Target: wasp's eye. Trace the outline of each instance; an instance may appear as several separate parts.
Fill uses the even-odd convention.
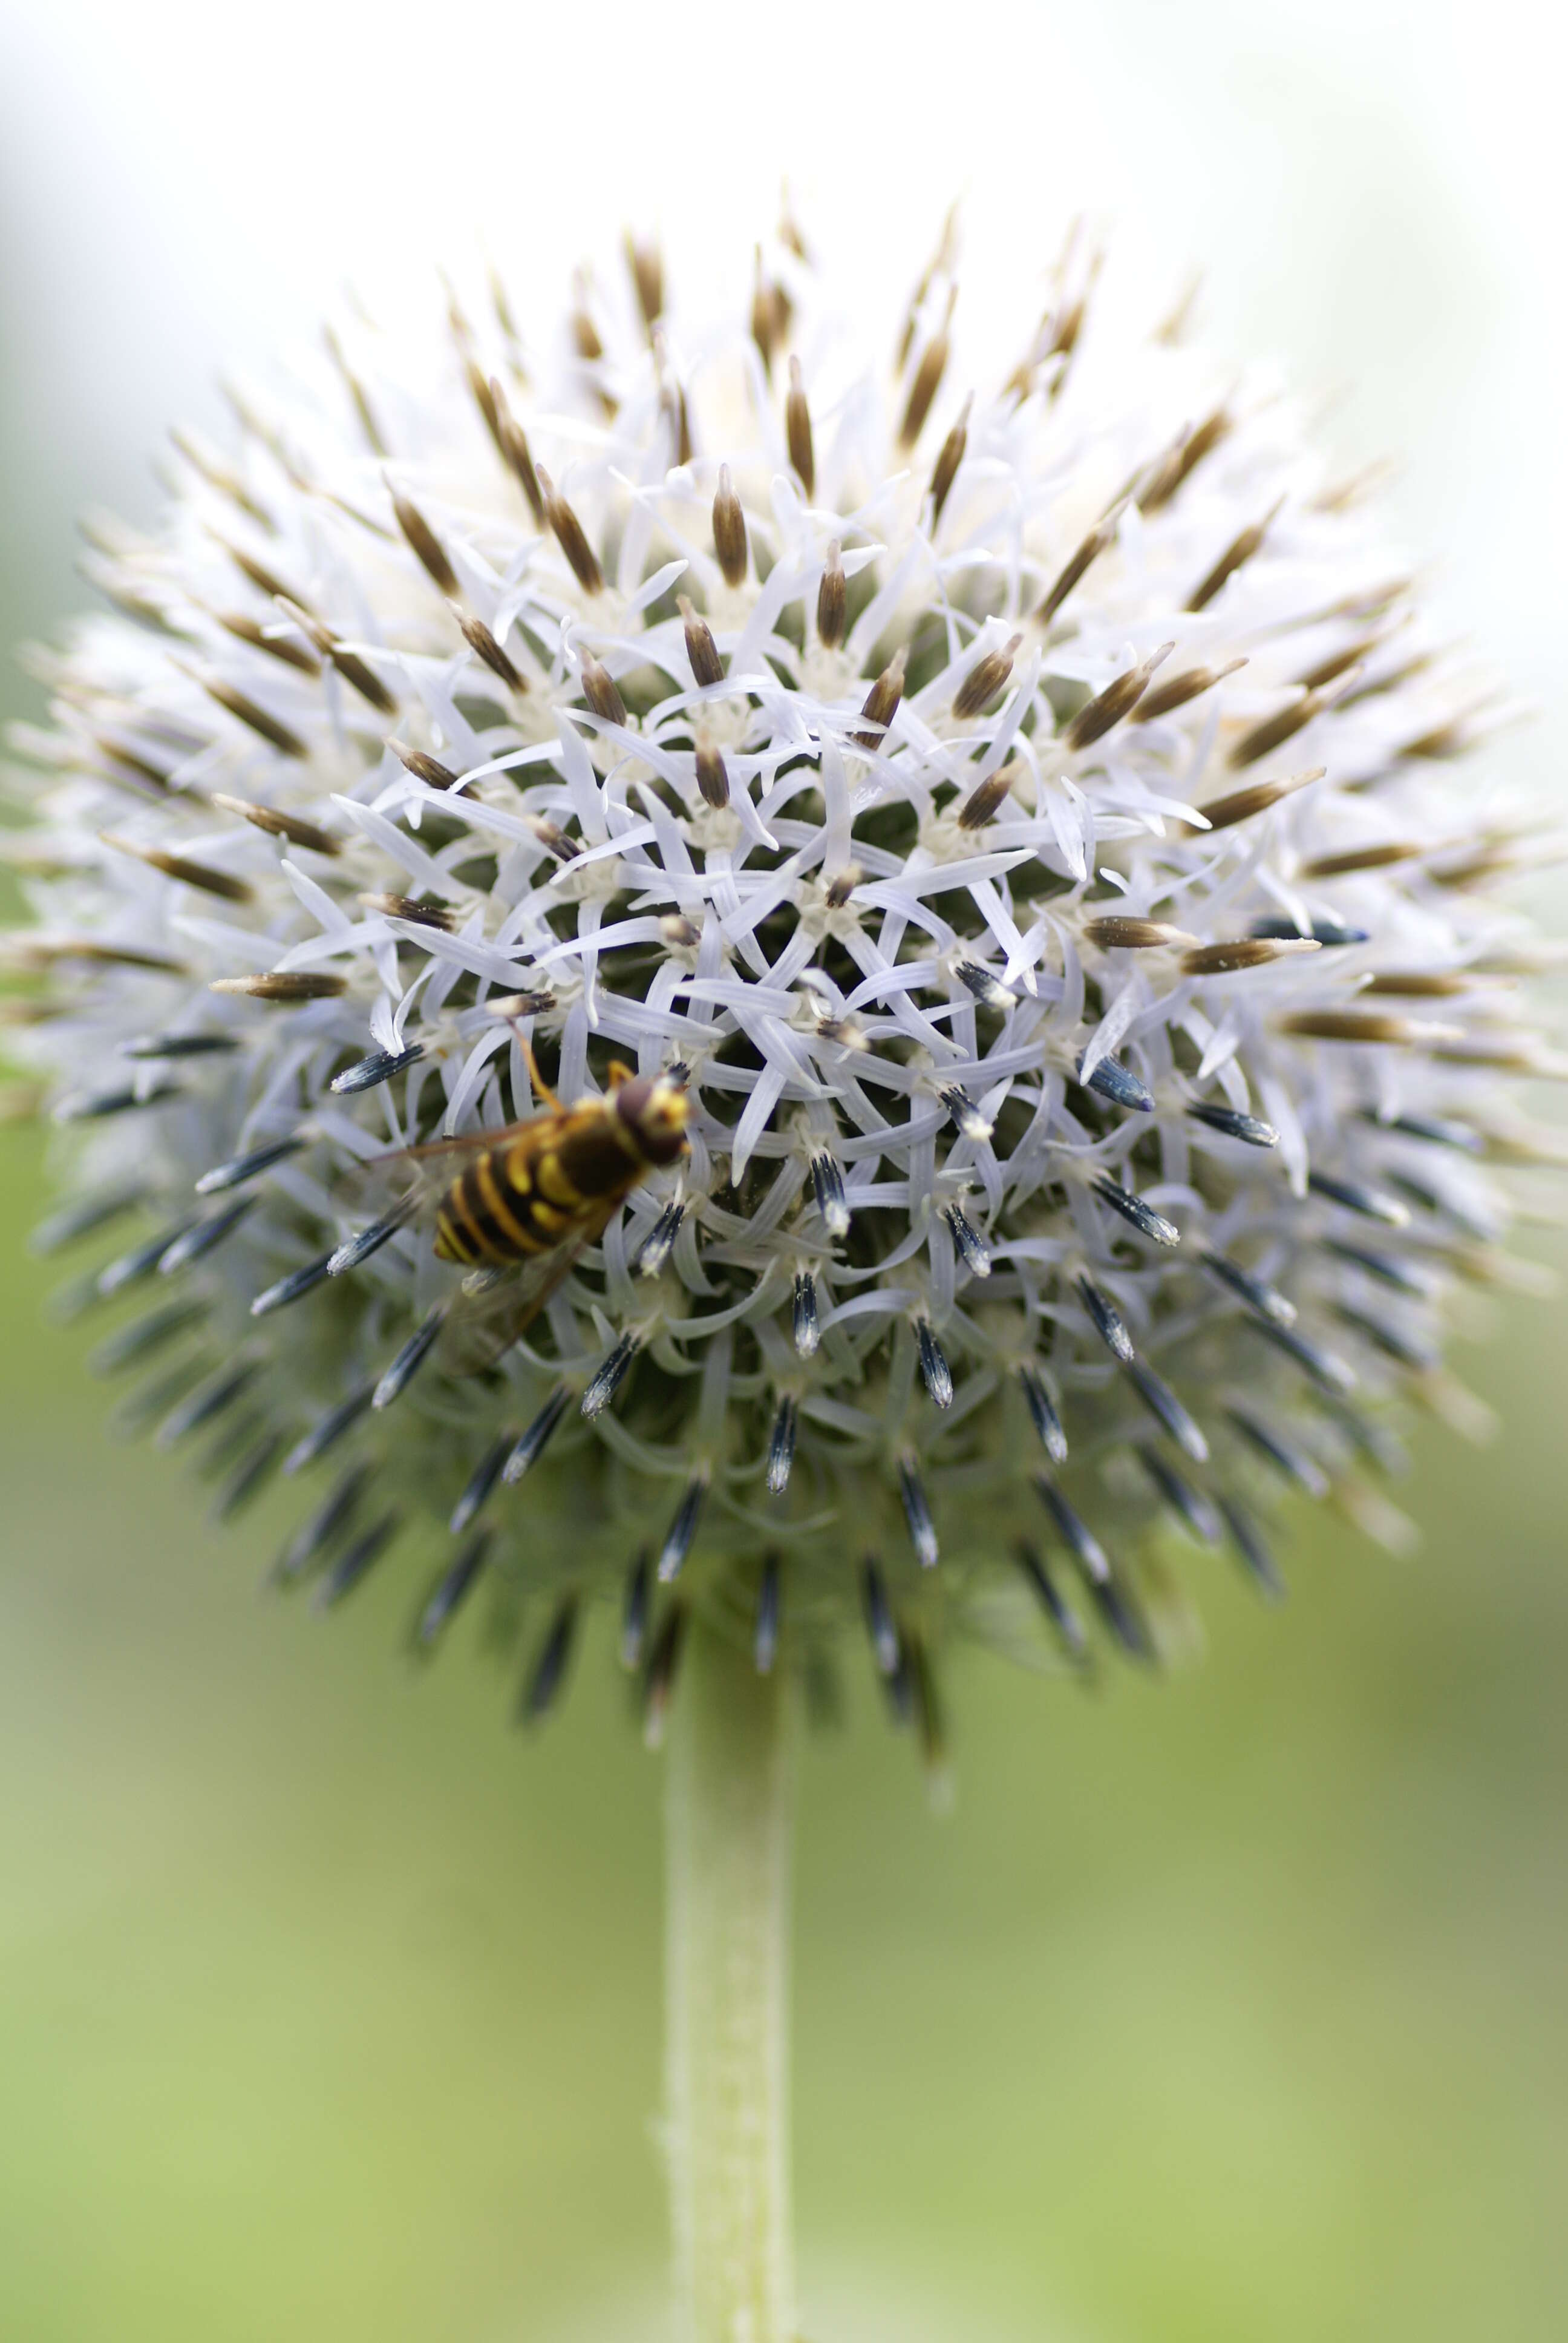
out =
[[[616,1110],[628,1123],[639,1127],[647,1121],[654,1093],[654,1083],[648,1077],[636,1077],[621,1082],[611,1094]]]

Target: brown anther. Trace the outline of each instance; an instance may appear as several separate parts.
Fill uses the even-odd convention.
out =
[[[546,520],[584,592],[595,594],[601,590],[604,583],[603,570],[571,506],[556,489],[548,474],[542,468],[536,468],[543,496]]]
[[[776,231],[779,242],[801,262],[809,266],[810,257],[805,239],[792,211],[788,188],[787,185],[781,188],[779,216]]]
[[[1223,405],[1198,425],[1181,436],[1158,467],[1138,498],[1140,509],[1146,513],[1155,511],[1171,500],[1199,464],[1230,433],[1233,421]]]
[[[193,677],[211,699],[282,755],[302,759],[309,754],[306,743],[287,726],[236,689],[218,679],[197,674]]]
[[[1132,491],[1138,508],[1143,512],[1158,509],[1173,493],[1179,465],[1188,435],[1184,433],[1169,447],[1133,478]]]
[[[1431,669],[1440,655],[1436,650],[1429,649],[1418,653],[1398,666],[1379,675],[1359,681],[1341,694],[1336,705],[1341,708],[1348,708],[1371,698],[1386,694]]]
[[[1240,769],[1265,756],[1298,733],[1320,713],[1326,703],[1326,693],[1308,691],[1282,710],[1249,729],[1231,748],[1227,761],[1232,769]]]
[[[605,666],[590,654],[584,654],[581,662],[581,681],[584,695],[590,708],[604,722],[624,729],[628,722],[628,712],[617,685]]]
[[[1320,767],[1283,779],[1253,784],[1198,809],[1204,817],[1211,833],[1227,829],[1267,810],[1301,788],[1322,777],[1325,768]]]
[[[651,342],[654,328],[664,309],[663,260],[657,245],[638,243],[628,227],[624,236],[624,251],[644,325]]]
[[[457,598],[460,592],[459,580],[446,552],[432,528],[415,505],[387,482],[387,488],[397,523],[406,541],[437,588],[447,598]]]
[[[1226,407],[1222,406],[1213,410],[1206,419],[1193,429],[1184,445],[1179,485],[1229,434],[1234,426]]]
[[[270,535],[276,534],[276,524],[268,510],[252,497],[237,476],[224,463],[220,456],[192,431],[177,426],[171,428],[170,437],[176,448],[206,484],[226,497]]]
[[[218,387],[242,431],[266,447],[296,488],[308,488],[308,478],[291,454],[280,431],[263,418],[244,391],[231,380],[219,377]]]
[[[1412,593],[1418,582],[1415,577],[1407,574],[1384,580],[1375,587],[1350,593],[1315,615],[1323,619],[1342,616],[1369,622],[1383,617]]]
[[[464,352],[472,347],[473,328],[462,307],[457,289],[443,269],[439,272],[446,297],[448,328],[459,351]]]
[[[929,492],[932,500],[932,529],[936,528],[966,450],[968,422],[972,405],[971,393],[965,399],[958,418],[944,439],[932,472]]]
[[[1448,890],[1460,890],[1483,883],[1493,878],[1510,875],[1518,870],[1524,860],[1524,850],[1519,840],[1499,840],[1484,846],[1459,861],[1428,872],[1434,884]],[[1556,853],[1551,859],[1562,859]]]
[[[744,513],[734,488],[729,465],[721,467],[712,508],[712,533],[715,554],[725,580],[731,588],[738,588],[745,578],[748,563],[748,541]]]
[[[142,593],[104,562],[85,557],[76,566],[78,574],[117,610],[137,625],[176,640],[194,640],[190,628],[175,618],[170,608]]]
[[[661,385],[659,404],[661,411],[668,424],[674,463],[680,467],[689,466],[694,454],[689,407],[684,388],[678,381],[671,380]]]
[[[962,722],[977,716],[1007,688],[1016,654],[1022,641],[1021,634],[1014,634],[1002,648],[984,653],[969,670],[953,698],[950,714]]]
[[[578,850],[573,840],[555,823],[543,817],[526,814],[523,819],[545,851],[564,864],[575,860]]]
[[[1516,1166],[1541,1166],[1568,1169],[1568,1142],[1559,1131],[1542,1126],[1514,1125],[1505,1129],[1494,1126],[1483,1131],[1486,1160],[1491,1162]]]
[[[304,634],[319,655],[329,661],[344,680],[380,714],[396,717],[399,704],[394,694],[361,658],[343,648],[325,624],[309,610],[281,596],[278,606]]]
[[[1384,971],[1372,977],[1362,989],[1363,994],[1408,998],[1451,998],[1475,990],[1478,982],[1477,975],[1470,971],[1430,972],[1402,971]]]
[[[105,831],[100,833],[101,843],[128,855],[172,879],[229,902],[243,903],[253,900],[254,889],[244,880],[194,860]]]
[[[347,989],[347,978],[329,971],[302,970],[222,979],[213,981],[207,988],[220,994],[248,997],[282,1005],[341,996]]]
[[[1401,759],[1447,759],[1462,756],[1477,745],[1480,735],[1468,720],[1479,710],[1472,709],[1462,716],[1453,718],[1403,742],[1394,753]]]
[[[503,386],[498,377],[491,377],[488,387],[497,416],[496,439],[499,452],[523,490],[538,526],[546,526],[545,502],[526,434],[512,414]]]
[[[780,314],[780,291],[766,277],[761,248],[759,245],[755,247],[753,288],[750,317],[751,336],[762,359],[766,376],[771,380],[774,354],[783,328]]]
[[[510,1021],[527,1017],[548,1014],[556,1006],[556,995],[548,991],[528,991],[512,995],[493,997],[483,1004],[484,1014],[498,1021]]]
[[[920,308],[930,289],[936,265],[934,260],[928,264],[913,290],[907,307],[895,349],[893,370],[895,377],[902,375],[911,352]]]
[[[722,756],[705,737],[699,737],[695,752],[696,777],[699,791],[706,803],[715,810],[722,810],[729,803],[730,787],[728,773]]]
[[[1285,939],[1240,938],[1202,945],[1183,952],[1180,964],[1181,974],[1196,977],[1215,976],[1269,965],[1282,959],[1317,951],[1321,946],[1312,938],[1296,937]]]
[[[575,298],[571,319],[571,327],[578,357],[585,367],[596,373],[593,387],[606,419],[612,419],[618,411],[618,401],[598,377],[597,370],[605,355],[604,345],[588,307],[588,287],[586,273],[579,270],[575,280]]]
[[[1282,497],[1262,520],[1245,528],[1224,550],[1193,592],[1186,606],[1189,614],[1201,612],[1218,595],[1228,580],[1257,553],[1285,500]]]
[[[911,381],[899,436],[899,444],[905,452],[911,450],[918,440],[938,391],[948,363],[950,349],[950,328],[957,288],[950,292],[946,319],[924,349]]]
[[[1561,1080],[1568,1075],[1568,1057],[1547,1049],[1542,1037],[1529,1033],[1514,1041],[1490,1041],[1466,1035],[1462,1029],[1427,1025],[1418,1030],[1427,1041],[1442,1040],[1431,1053],[1441,1062],[1521,1073],[1542,1079]]]
[[[825,902],[830,910],[842,909],[849,901],[856,889],[862,881],[864,874],[859,866],[852,862],[848,864],[829,881],[825,890]]]
[[[1101,950],[1143,950],[1186,944],[1192,940],[1187,932],[1169,923],[1121,915],[1104,915],[1087,920],[1081,931],[1084,940]]]
[[[320,663],[311,650],[288,636],[267,632],[256,619],[245,613],[214,613],[217,624],[236,639],[295,669],[313,678],[320,674]]]
[[[379,459],[384,459],[391,453],[383,437],[365,387],[350,367],[335,330],[328,325],[324,330],[325,346],[347,390],[363,434],[373,454]]]
[[[228,795],[214,794],[212,805],[239,817],[267,834],[280,837],[304,849],[329,857],[337,857],[341,850],[338,840],[317,825],[294,814]]]
[[[432,789],[444,791],[454,788],[459,778],[458,774],[431,756],[417,749],[394,738],[390,738],[383,744],[395,754],[408,772]]]
[[[1423,851],[1420,844],[1408,842],[1389,842],[1317,858],[1302,865],[1300,875],[1312,880],[1386,868],[1411,860]]]
[[[896,349],[893,369],[895,376],[901,375],[910,357],[920,312],[936,276],[950,269],[953,261],[957,212],[956,204],[946,215],[936,248],[924,268],[910,296]]]
[[[510,343],[513,358],[513,373],[524,373],[520,364],[520,351],[523,347],[523,335],[518,334],[518,321],[511,305],[511,295],[502,282],[499,269],[491,268],[487,282],[490,286],[490,306],[495,311],[495,321]]]
[[[505,461],[506,452],[501,437],[499,413],[491,383],[469,348],[464,352],[464,370],[469,390],[494,446]]]
[[[978,830],[990,821],[1009,796],[1013,784],[1025,769],[1021,760],[1014,759],[1000,768],[979,784],[956,815],[958,826],[967,831]]]
[[[1352,668],[1361,665],[1370,654],[1378,649],[1383,639],[1379,633],[1365,636],[1321,659],[1294,680],[1302,688],[1310,690],[1319,689],[1335,680]]]
[[[119,739],[108,734],[95,732],[92,735],[93,744],[105,758],[123,768],[161,796],[171,794],[168,775],[165,770]]]
[[[771,290],[774,311],[776,341],[781,346],[787,341],[794,315],[794,305],[787,289],[781,281],[776,278],[772,281]]]
[[[829,545],[818,594],[816,619],[819,640],[825,649],[835,649],[843,639],[847,620],[847,579],[842,561],[840,541],[835,538]]]
[[[511,691],[519,694],[528,692],[528,683],[491,629],[479,619],[469,616],[457,604],[451,604],[452,614],[470,649]]]
[[[1560,972],[1568,962],[1568,940],[1540,940],[1530,944],[1490,950],[1479,955],[1469,964],[1476,973],[1506,977],[1535,976]]]
[[[186,964],[174,957],[127,945],[113,945],[85,939],[40,937],[25,932],[6,937],[4,961],[7,972],[37,972],[65,960],[79,960],[91,965],[121,966],[154,972],[181,975],[188,973]]]
[[[1320,1010],[1293,1011],[1278,1019],[1278,1030],[1302,1038],[1352,1043],[1370,1043],[1394,1046],[1422,1046],[1432,1042],[1463,1040],[1462,1030],[1420,1021],[1382,1012]]]
[[[1114,541],[1121,508],[1115,508],[1082,541],[1058,576],[1034,615],[1040,624],[1048,623],[1095,560]]]
[[[1154,329],[1151,338],[1158,345],[1172,347],[1181,346],[1190,325],[1201,283],[1201,275],[1195,273],[1189,279],[1169,311]]]
[[[1081,335],[1087,307],[1086,297],[1081,297],[1062,308],[1052,320],[1050,338],[1045,354],[1047,357],[1058,356],[1069,360],[1074,352]],[[1058,395],[1061,378],[1060,374],[1053,387],[1053,396]]]
[[[357,899],[367,909],[390,918],[450,933],[455,924],[455,916],[448,906],[421,899],[389,893],[364,893]]]
[[[1032,395],[1035,386],[1035,378],[1042,359],[1044,337],[1050,321],[1049,313],[1032,337],[1025,354],[1004,385],[1004,394],[1021,405]]]
[[[1239,657],[1220,667],[1203,667],[1186,670],[1169,679],[1165,685],[1154,687],[1141,697],[1131,720],[1140,723],[1157,719],[1196,699],[1248,664],[1246,657]]]
[[[1446,1248],[1443,1256],[1445,1265],[1471,1283],[1537,1299],[1552,1299],[1559,1289],[1553,1272],[1544,1264],[1507,1254],[1489,1246]]]
[[[661,917],[659,923],[661,933],[666,943],[673,949],[693,950],[700,943],[700,930],[689,918],[679,914],[668,914]]]
[[[1070,752],[1077,752],[1097,742],[1138,705],[1152,677],[1175,646],[1169,642],[1158,648],[1146,660],[1119,676],[1079,711],[1068,727],[1063,744]]]
[[[871,729],[857,730],[850,738],[856,746],[871,753],[885,746],[888,729],[902,699],[905,677],[906,651],[901,646],[893,659],[876,679],[859,713]]]
[[[334,646],[335,639],[330,629],[316,614],[284,595],[276,598],[279,608],[299,632],[304,634],[315,651],[324,659],[330,659]]]
[[[683,625],[685,644],[696,682],[699,688],[709,688],[724,681],[724,669],[712,633],[705,619],[695,608],[688,597],[678,596],[678,608]]]
[[[786,433],[789,460],[799,479],[808,498],[811,498],[815,484],[814,455],[810,415],[803,383],[799,357],[792,357],[789,362],[789,387],[786,400]]]
[[[1355,473],[1331,486],[1313,500],[1312,509],[1331,513],[1348,510],[1386,482],[1393,468],[1389,458],[1376,458]]]
[[[251,584],[268,599],[287,598],[303,607],[303,598],[277,577],[269,568],[216,532],[211,531],[214,540],[229,557]]]
[[[586,365],[593,365],[604,357],[604,346],[587,306],[588,287],[586,277],[580,270],[574,280],[575,299],[571,317],[572,331],[578,357]]]

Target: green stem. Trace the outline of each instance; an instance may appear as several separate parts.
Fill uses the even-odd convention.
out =
[[[791,2343],[795,2333],[789,2161],[788,2056],[789,1905],[792,1768],[789,1693],[778,1675],[759,1676],[747,1652],[693,1618],[671,1716],[668,1788],[668,2133],[680,2343]]]

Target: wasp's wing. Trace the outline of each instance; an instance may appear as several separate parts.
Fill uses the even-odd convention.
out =
[[[433,1212],[447,1190],[467,1162],[489,1149],[507,1146],[527,1128],[527,1124],[510,1124],[397,1150],[368,1159],[344,1171],[333,1183],[334,1198],[349,1212],[366,1212],[377,1216],[401,1207],[405,1218],[421,1218]]]
[[[441,1332],[440,1359],[447,1372],[460,1376],[478,1373],[496,1363],[526,1330],[575,1266],[585,1248],[601,1235],[610,1215],[608,1208],[556,1247],[522,1263],[473,1272],[464,1280]]]

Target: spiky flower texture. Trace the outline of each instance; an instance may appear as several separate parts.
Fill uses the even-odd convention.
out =
[[[402,1544],[422,1568],[416,1634],[431,1645],[485,1581],[529,1621],[524,1708],[551,1704],[586,1610],[608,1598],[657,1735],[691,1614],[820,1685],[848,1624],[934,1754],[940,1654],[951,1634],[1156,1659],[1179,1634],[1170,1527],[1277,1585],[1264,1525],[1274,1490],[1332,1496],[1372,1534],[1403,1534],[1375,1478],[1399,1461],[1383,1403],[1409,1395],[1466,1424],[1480,1412],[1440,1363],[1443,1301],[1454,1280],[1505,1277],[1496,1163],[1547,1153],[1509,1107],[1516,1079],[1554,1070],[1506,983],[1539,956],[1493,887],[1537,850],[1539,824],[1454,762],[1493,719],[1422,622],[1361,483],[1335,484],[1275,385],[1225,376],[1186,347],[1181,317],[1139,331],[1101,308],[1093,258],[1071,244],[1017,371],[967,391],[946,243],[883,347],[864,348],[825,315],[800,239],[789,226],[759,259],[749,317],[708,325],[668,307],[658,256],[630,244],[624,279],[578,281],[561,347],[525,347],[498,286],[407,350],[355,319],[278,404],[236,393],[227,450],[178,436],[178,485],[155,538],[96,528],[89,574],[116,608],[46,660],[55,729],[19,736],[34,913],[16,956],[46,980],[12,1003],[57,1121],[69,1198],[45,1243],[126,1222],[79,1298],[146,1297],[98,1355],[140,1380],[127,1409],[165,1446],[200,1450],[226,1516],[277,1473],[299,1484],[302,1519],[276,1569],[332,1605]],[[342,1175],[364,1158],[539,1114],[528,1051],[568,1103],[604,1091],[614,1061],[682,1086],[689,1154],[642,1179],[509,1349],[476,1373],[448,1349],[463,1285],[418,1219],[367,1215]]]

